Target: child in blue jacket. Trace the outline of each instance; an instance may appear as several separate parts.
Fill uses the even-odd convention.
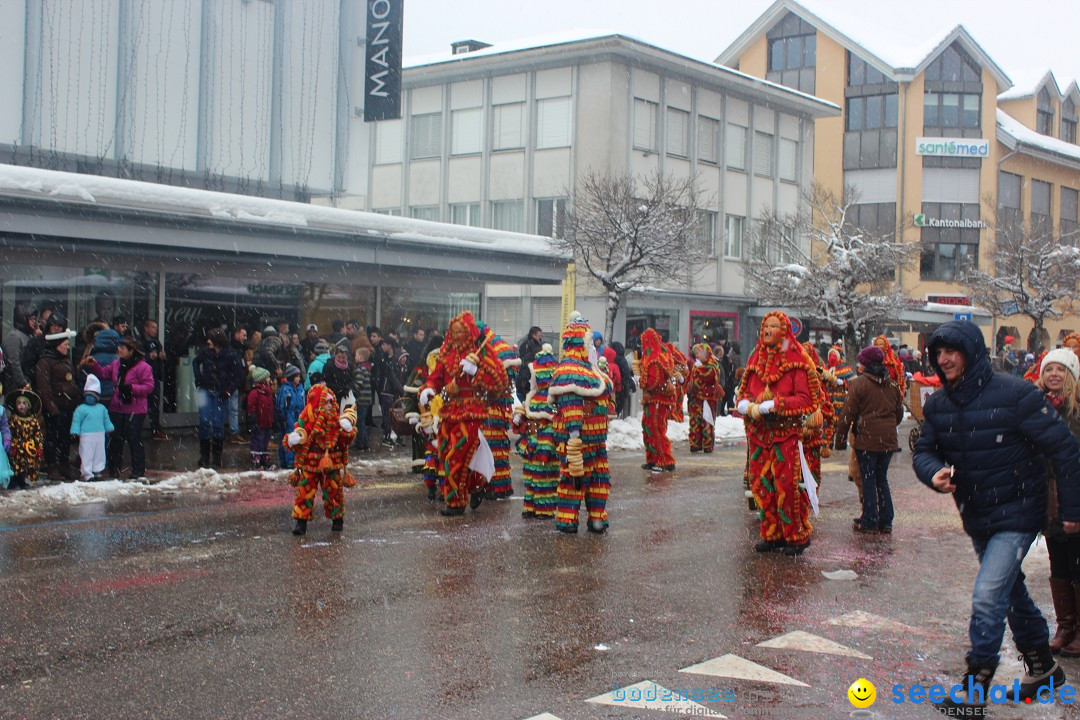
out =
[[[284,375],[284,381],[278,389],[275,399],[275,408],[278,420],[283,428],[288,431],[295,427],[297,421],[306,404],[306,393],[303,383],[301,369],[289,363],[286,367]],[[293,468],[295,454],[283,446],[279,450],[279,460],[281,468]]]
[[[95,375],[88,375],[84,388],[84,401],[74,412],[71,427],[71,435],[79,437],[79,454],[81,461],[81,472],[83,481],[97,481],[102,479],[102,473],[106,465],[106,433],[111,433],[114,428],[105,405],[99,402],[101,390],[100,380]]]

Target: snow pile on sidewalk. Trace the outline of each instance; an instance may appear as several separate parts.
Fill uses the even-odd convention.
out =
[[[609,451],[618,450],[644,450],[644,445],[640,415],[624,419],[614,419],[609,424],[609,429],[607,447]],[[716,417],[715,435],[716,440],[745,440],[744,421],[729,416]],[[679,423],[668,420],[668,438],[674,443],[687,442],[689,434],[689,420]]]

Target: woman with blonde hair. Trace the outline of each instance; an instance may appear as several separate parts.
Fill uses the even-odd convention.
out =
[[[1058,497],[1054,474],[1049,471],[1048,522],[1044,531],[1050,563],[1050,584],[1057,622],[1056,634],[1050,642],[1051,651],[1066,657],[1080,657],[1080,535],[1066,535],[1059,514]],[[1048,352],[1042,360],[1037,384],[1046,394],[1046,398],[1067,423],[1074,436],[1080,439],[1080,359],[1070,348],[1060,348]]]

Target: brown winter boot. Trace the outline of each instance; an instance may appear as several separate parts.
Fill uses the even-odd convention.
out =
[[[1058,654],[1067,646],[1071,646],[1076,636],[1074,628],[1076,620],[1077,605],[1073,586],[1070,580],[1050,578],[1050,586],[1057,622],[1056,632],[1049,644],[1052,653]],[[1076,644],[1077,655],[1070,655],[1071,657],[1080,656],[1080,643]]]
[[[1072,641],[1060,649],[1060,654],[1063,657],[1069,657],[1071,658],[1080,657],[1080,617],[1077,615],[1080,614],[1080,585],[1073,584],[1071,587],[1073,604],[1073,616],[1075,622],[1073,627],[1074,633]],[[1060,631],[1060,620],[1059,622],[1059,633]]]

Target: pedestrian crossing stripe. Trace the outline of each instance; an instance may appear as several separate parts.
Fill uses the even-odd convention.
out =
[[[619,707],[638,708],[671,712],[698,717],[707,717],[724,719],[727,717],[707,707],[686,699],[684,695],[667,689],[651,681],[642,681],[633,685],[587,699],[586,702]]]
[[[834,618],[829,619],[825,622],[830,625],[877,631],[886,631],[905,634],[917,631],[912,627],[887,618],[860,610],[856,610]]]
[[[809,685],[767,667],[729,653],[680,670],[684,673],[698,674],[776,684],[792,685],[802,687],[810,687]]]
[[[794,650],[824,654],[854,657],[865,660],[872,660],[872,657],[823,637],[815,635],[802,631],[793,631],[788,633],[758,644],[758,647],[777,649]]]
[[[544,713],[527,718],[524,720],[562,720],[555,715],[546,712]]]

